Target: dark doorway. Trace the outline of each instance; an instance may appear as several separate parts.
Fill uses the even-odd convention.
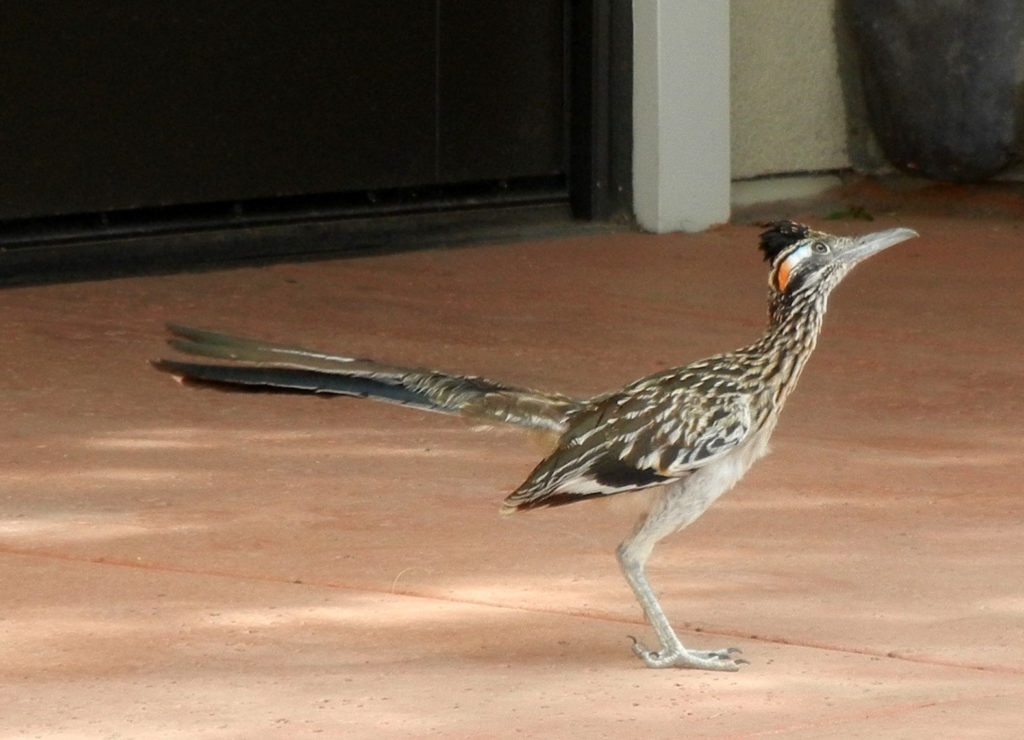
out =
[[[131,0],[103,0],[81,4],[37,0],[6,3],[0,27],[0,168],[0,246],[17,249],[205,229],[511,206],[562,206],[578,218],[604,218],[616,210],[609,170],[610,69],[624,81],[622,49],[613,64],[612,38],[628,39],[628,3],[609,0],[412,0],[285,3],[278,0],[230,0],[141,5]]]

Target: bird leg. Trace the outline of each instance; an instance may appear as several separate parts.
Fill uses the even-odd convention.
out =
[[[732,658],[740,650],[732,647],[718,650],[703,651],[686,649],[673,630],[650,587],[641,562],[633,561],[625,543],[618,550],[619,560],[626,578],[643,610],[647,619],[654,629],[660,644],[658,650],[651,650],[633,637],[633,652],[652,668],[677,667],[728,671],[736,671],[745,660]]]
[[[707,651],[691,650],[684,647],[672,628],[651,587],[645,573],[644,566],[656,543],[665,536],[685,526],[701,515],[711,502],[704,503],[699,496],[688,496],[684,484],[670,487],[648,515],[639,524],[634,531],[617,549],[617,556],[626,579],[656,634],[660,644],[656,650],[651,650],[633,637],[633,652],[652,668],[676,667],[725,671],[735,671],[748,661],[732,656],[742,651],[733,647]]]

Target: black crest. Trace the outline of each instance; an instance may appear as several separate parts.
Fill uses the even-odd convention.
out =
[[[760,225],[769,227],[760,236],[760,248],[764,254],[765,260],[769,262],[773,261],[778,254],[788,247],[808,237],[811,231],[806,225],[787,220],[781,220]]]

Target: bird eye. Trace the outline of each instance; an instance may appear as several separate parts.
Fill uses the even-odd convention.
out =
[[[824,243],[819,241],[813,243],[812,246],[813,251],[822,254],[827,253],[829,250],[828,246]]]

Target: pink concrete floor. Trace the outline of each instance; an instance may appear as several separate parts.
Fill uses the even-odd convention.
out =
[[[911,198],[876,220],[818,223],[851,234],[903,224],[922,234],[861,266],[835,294],[821,343],[776,432],[774,452],[701,520],[657,549],[649,574],[683,639],[696,647],[739,646],[751,663],[736,674],[646,669],[630,654],[628,634],[650,637],[612,554],[638,512],[628,496],[502,519],[498,503],[531,469],[546,442],[514,428],[475,429],[456,419],[349,399],[231,393],[181,386],[146,363],[164,354],[165,319],[338,351],[485,375],[585,395],[749,341],[763,327],[765,267],[755,249],[757,228],[731,225],[693,236],[621,234],[3,291],[0,385],[0,736],[214,738],[443,736],[450,737],[1011,738],[1024,726],[1024,441],[1024,224],[1017,213],[945,214]]]

